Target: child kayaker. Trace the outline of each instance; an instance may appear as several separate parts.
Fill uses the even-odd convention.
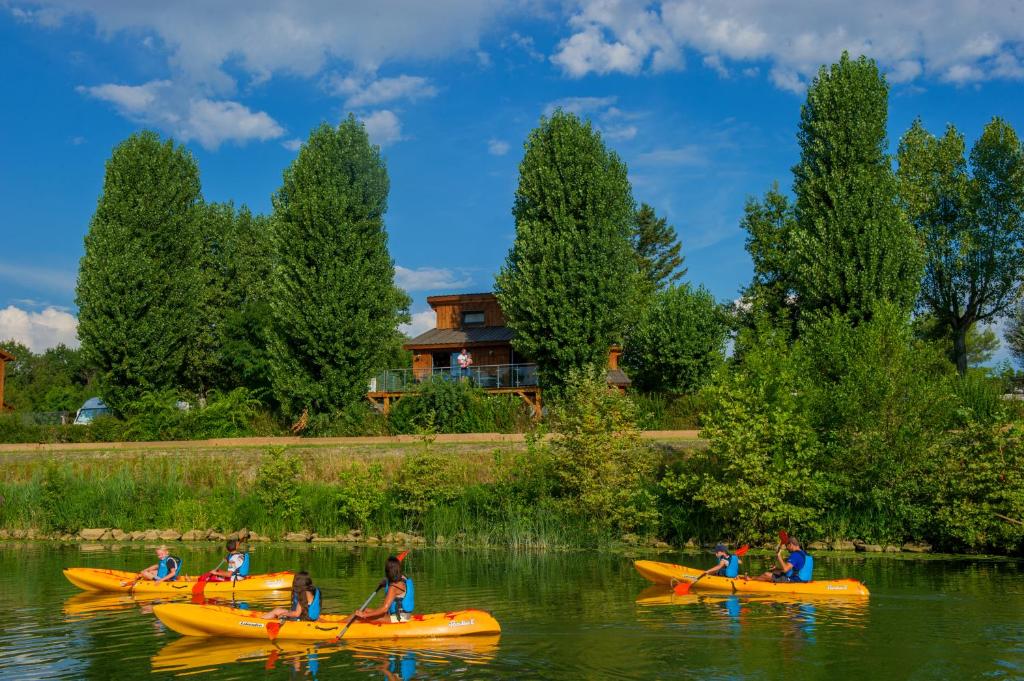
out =
[[[755,578],[756,581],[764,581],[780,583],[811,581],[809,574],[802,578],[801,573],[804,569],[808,556],[802,549],[799,541],[796,537],[789,535],[785,547],[789,553],[785,560],[782,556],[782,547],[777,551],[776,558],[777,567]]]
[[[158,563],[150,566],[138,573],[137,579],[152,580],[158,582],[173,581],[176,579],[181,568],[182,562],[180,558],[170,555],[168,547],[163,544],[156,549],[156,555],[158,559]]]
[[[355,613],[356,617],[364,621],[381,621],[402,622],[407,621],[414,608],[414,588],[413,581],[402,573],[401,563],[397,557],[391,556],[386,560],[384,585],[386,589],[384,602],[379,608],[360,610]]]
[[[716,545],[714,552],[719,561],[715,566],[704,571],[703,575],[711,575],[718,574],[723,577],[734,578],[738,576],[740,567],[739,561],[739,557],[730,553],[726,545],[721,543]]]
[[[208,581],[214,582],[231,580],[236,581],[244,579],[249,575],[249,553],[238,551],[238,541],[235,539],[229,539],[226,543],[227,554],[225,560],[227,566],[226,570],[218,569],[214,570],[209,573]]]
[[[284,618],[303,621],[317,621],[320,615],[321,607],[321,599],[320,590],[315,586],[308,572],[302,571],[295,574],[292,589],[293,595],[291,608],[276,608],[262,615],[262,619],[271,619]]]

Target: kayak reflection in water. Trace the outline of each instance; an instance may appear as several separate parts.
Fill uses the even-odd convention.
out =
[[[359,619],[364,621],[407,622],[414,608],[414,588],[413,581],[402,573],[401,561],[396,556],[391,556],[386,560],[384,585],[387,589],[383,604],[378,608],[359,610],[354,615]]]
[[[317,621],[320,615],[321,607],[321,596],[319,588],[315,587],[308,572],[302,571],[295,574],[292,589],[293,595],[291,608],[276,608],[262,615],[262,619],[271,619],[284,618],[299,621]]]

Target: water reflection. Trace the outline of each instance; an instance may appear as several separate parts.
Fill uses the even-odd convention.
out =
[[[73,621],[92,618],[102,614],[138,608],[142,614],[153,614],[152,606],[159,603],[189,600],[198,604],[224,605],[244,609],[277,605],[287,602],[288,596],[286,592],[266,592],[255,597],[248,597],[244,600],[184,596],[177,598],[164,594],[143,594],[84,592],[68,597],[64,603],[63,612],[68,621]]]

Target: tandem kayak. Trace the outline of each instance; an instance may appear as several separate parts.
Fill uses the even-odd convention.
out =
[[[735,593],[786,594],[803,594],[836,597],[868,597],[870,593],[865,584],[853,579],[826,580],[797,583],[777,583],[757,581],[741,577],[729,578],[712,575],[708,575],[692,586],[694,590],[700,590]],[[638,572],[646,579],[657,584],[673,585],[680,582],[693,582],[702,574],[704,570],[673,564],[638,559],[634,564]]]
[[[138,573],[116,570],[86,568],[68,568],[63,571],[65,576],[72,584],[87,591],[132,593],[139,594],[190,594],[198,579],[194,576],[179,576],[175,581],[159,582],[147,580],[140,580],[131,585]],[[293,572],[279,572],[275,573],[255,575],[232,582],[206,582],[202,590],[205,595],[225,595],[242,592],[266,591],[288,589],[292,586]]]
[[[169,628],[187,636],[223,636],[241,638],[311,641],[335,640],[345,627],[350,615],[323,615],[316,622],[267,620],[261,618],[262,612],[220,606],[169,603],[154,606],[154,613]],[[344,639],[374,639],[427,638],[501,633],[500,625],[489,613],[479,610],[462,610],[443,613],[413,615],[409,621],[397,623],[354,622],[345,633]]]

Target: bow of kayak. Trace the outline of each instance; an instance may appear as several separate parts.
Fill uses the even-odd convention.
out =
[[[818,580],[800,583],[779,583],[765,582],[742,578],[727,578],[709,574],[693,586],[693,590],[703,590],[736,593],[789,594],[801,594],[840,597],[865,597],[871,594],[863,583],[853,579],[827,580]],[[637,560],[634,564],[638,572],[646,579],[656,584],[671,585],[682,582],[693,582],[702,574],[703,570],[675,564],[643,560]]]
[[[72,584],[86,591],[103,592],[132,592],[138,594],[189,594],[199,578],[193,576],[179,576],[175,581],[157,582],[146,580],[135,581],[137,574],[125,571],[90,568],[68,568],[63,571],[65,576]],[[274,573],[255,575],[236,581],[205,583],[203,590],[206,595],[229,594],[241,592],[268,591],[291,588],[293,576],[291,572]]]
[[[168,603],[154,606],[154,613],[168,627],[186,636],[223,636],[241,638],[310,641],[327,641],[336,639],[345,627],[350,615],[323,615],[316,622],[286,621],[274,627],[276,634],[267,625],[277,625],[280,620],[265,620],[261,618],[262,612],[219,606]],[[500,626],[490,613],[479,610],[461,610],[452,612],[415,615],[407,622],[393,623],[354,622],[345,633],[344,639],[373,639],[428,638],[500,633]]]

